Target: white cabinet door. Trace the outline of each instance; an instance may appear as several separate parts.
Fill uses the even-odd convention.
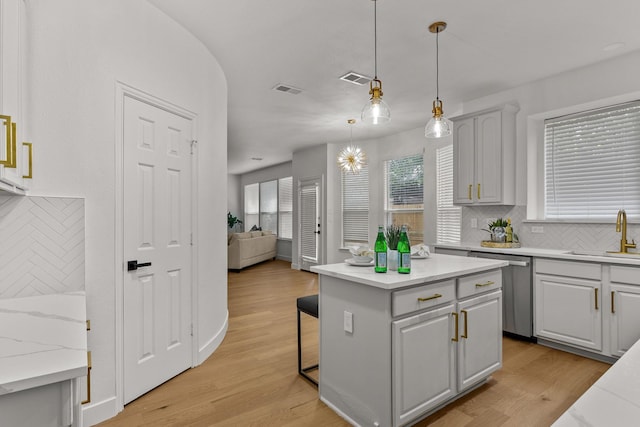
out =
[[[450,304],[406,319],[393,322],[392,347],[393,380],[394,384],[394,425],[402,425],[442,403],[456,394],[455,371],[455,343],[451,340],[455,335],[452,314],[455,308],[454,304]]]
[[[501,368],[502,364],[502,291],[498,290],[493,292],[465,300],[458,303],[459,321],[458,366],[458,392],[461,392],[483,380],[493,372]]]
[[[464,120],[454,123],[453,136],[454,163],[453,167],[454,183],[454,193],[453,195],[455,204],[472,204],[474,200],[473,190],[475,181],[474,171],[475,157],[475,118],[469,118]]]
[[[580,347],[601,351],[602,345],[601,282],[597,280],[540,274],[535,274],[535,332],[537,336]]]
[[[502,128],[501,111],[496,111],[480,115],[476,119],[476,185],[475,192],[476,202],[482,204],[495,204],[502,201],[502,171],[503,167],[502,160]]]
[[[26,97],[25,90],[25,78],[26,70],[24,64],[26,41],[25,5],[23,0],[0,0],[0,115],[4,116],[0,125],[0,183],[4,183],[0,188],[10,191],[14,190],[11,186],[17,187],[16,191],[24,189],[23,168],[23,142],[25,138],[25,110],[24,101]]]
[[[640,286],[617,284],[612,283],[610,286],[610,310],[611,354],[614,356],[622,356],[640,337]]]

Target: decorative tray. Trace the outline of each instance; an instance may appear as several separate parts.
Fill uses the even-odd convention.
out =
[[[480,242],[482,247],[499,248],[520,248],[521,244],[518,242],[512,242],[508,243],[504,242],[496,242],[484,240]]]

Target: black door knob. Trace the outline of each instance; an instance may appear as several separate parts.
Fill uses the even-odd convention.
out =
[[[137,260],[131,260],[127,262],[127,271],[134,271],[138,269],[140,267],[145,267],[150,266],[153,264],[150,262],[142,263],[138,263]]]

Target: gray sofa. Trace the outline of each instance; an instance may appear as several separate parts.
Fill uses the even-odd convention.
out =
[[[270,231],[251,231],[242,233],[230,233],[228,240],[228,269],[239,270],[248,266],[270,259],[275,259],[276,256],[277,236]]]

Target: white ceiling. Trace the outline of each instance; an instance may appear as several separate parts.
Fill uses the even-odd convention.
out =
[[[459,103],[640,49],[640,0],[484,0],[480,1],[378,0],[378,76],[383,82],[384,98],[391,108],[392,121],[383,127],[360,123],[360,111],[369,98],[367,86],[358,86],[338,79],[344,72],[355,71],[372,76],[374,72],[373,2],[369,0],[149,0],[200,39],[216,58],[226,74],[228,85],[228,173],[239,174],[291,160],[293,151],[309,146],[349,140],[348,118],[358,118],[353,130],[353,140],[375,138],[423,126],[429,117],[435,93],[435,35],[428,32],[428,24],[443,19],[449,26],[440,36],[440,97],[444,103],[445,115]],[[301,94],[293,95],[271,90],[279,82],[303,89]],[[610,48],[619,42],[624,44],[616,49]]]

